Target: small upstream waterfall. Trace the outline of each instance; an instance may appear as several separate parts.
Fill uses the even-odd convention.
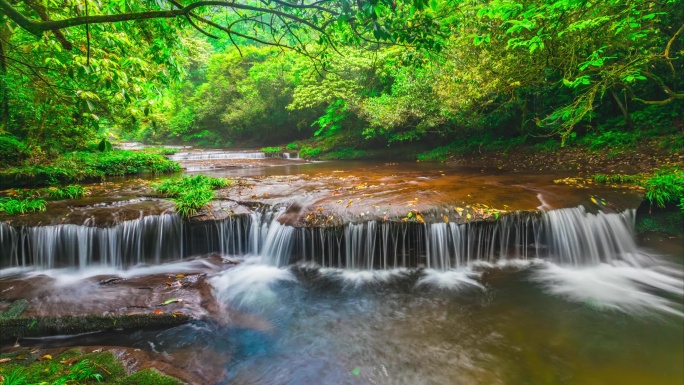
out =
[[[63,225],[34,227],[13,227],[0,222],[0,267],[34,267],[44,269],[67,266],[73,267],[104,266],[126,267],[137,264],[172,261],[191,256],[215,253],[230,255],[260,255],[268,264],[284,266],[294,263],[314,263],[324,267],[342,267],[352,269],[385,269],[422,266],[433,269],[444,270],[462,267],[477,262],[495,263],[501,260],[540,258],[549,259],[561,265],[591,265],[619,260],[638,266],[638,250],[632,235],[634,210],[618,213],[590,213],[579,207],[539,213],[511,213],[500,217],[497,221],[462,224],[448,223],[417,223],[370,221],[335,227],[297,228],[281,224],[278,219],[282,211],[256,211],[249,215],[236,216],[221,220],[192,223],[183,222],[177,215],[150,216],[120,223],[110,228],[100,228],[67,224]]]
[[[261,152],[247,152],[225,151],[208,151],[204,152],[181,152],[170,156],[169,159],[176,161],[188,161],[211,160],[247,159],[265,159],[266,157],[265,153]]]

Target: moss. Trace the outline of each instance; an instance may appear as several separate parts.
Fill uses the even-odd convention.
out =
[[[6,378],[12,378],[14,384],[57,383],[71,383],[88,384],[97,383],[101,381],[105,383],[113,383],[126,374],[124,367],[111,352],[104,352],[84,354],[79,349],[71,349],[55,357],[50,358],[43,356],[31,355],[26,351],[17,352],[10,357],[11,362],[0,365],[0,374]]]
[[[179,385],[183,383],[174,378],[163,374],[154,369],[150,368],[135,373],[121,380],[117,385],[137,385],[141,384],[150,385]]]
[[[13,340],[18,337],[36,337],[63,334],[74,334],[98,331],[105,331],[119,329],[133,329],[149,327],[170,327],[179,325],[189,321],[191,316],[184,314],[165,314],[160,315],[148,314],[120,315],[99,315],[56,317],[26,317],[11,319],[0,319],[0,340]]]
[[[28,301],[24,299],[19,299],[21,300],[14,301],[8,310],[4,313],[0,312],[0,319],[7,319],[16,318],[27,309],[29,305]]]

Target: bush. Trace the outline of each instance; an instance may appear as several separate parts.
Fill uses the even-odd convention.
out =
[[[8,165],[13,164],[21,160],[26,150],[25,144],[14,137],[10,136],[2,135],[0,138],[0,164]]]
[[[583,138],[581,142],[589,147],[589,149],[594,151],[610,147],[614,147],[625,146],[634,147],[640,139],[640,132],[605,131],[597,135],[588,135]]]
[[[302,158],[309,159],[315,158],[319,156],[321,152],[321,148],[319,147],[313,148],[309,146],[306,145],[301,148],[299,152],[299,156]]]
[[[0,171],[1,185],[51,185],[79,181],[86,179],[100,179],[106,176],[117,176],[147,172],[160,173],[181,171],[179,164],[169,160],[161,155],[157,154],[123,150],[116,150],[109,152],[98,153],[82,152],[76,152],[59,157],[51,164],[17,166],[4,169]]]
[[[293,151],[298,149],[299,147],[299,145],[295,142],[290,142],[286,147],[287,150]]]
[[[46,208],[44,199],[22,198],[2,198],[0,201],[0,212],[4,212],[9,215],[13,215],[24,214],[30,212],[41,211],[45,211]]]
[[[214,198],[213,190],[220,188],[229,186],[233,181],[220,178],[214,178],[203,175],[198,175],[194,177],[186,177],[178,179],[172,179],[166,180],[154,186],[157,192],[170,198],[174,203],[174,207],[177,213],[182,217],[186,218],[195,214]]]
[[[280,153],[282,149],[280,148],[282,147],[264,147],[260,149],[260,151],[265,153],[268,154]]]
[[[653,176],[647,179],[642,183],[645,188],[647,197],[652,203],[656,203],[659,207],[663,207],[668,203],[677,203],[684,213],[684,170],[676,169],[664,169],[656,171]]]
[[[363,150],[357,150],[350,148],[347,148],[336,151],[330,152],[320,157],[323,159],[334,160],[341,160],[360,159],[366,156],[366,152]]]

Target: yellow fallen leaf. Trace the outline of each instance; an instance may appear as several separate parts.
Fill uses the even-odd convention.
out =
[[[444,216],[445,222],[446,223],[448,224],[449,223],[449,219],[448,216]]]
[[[421,223],[425,223],[425,222],[421,214],[416,214],[416,216],[417,220]]]
[[[596,204],[597,204],[597,201],[596,200],[593,196],[590,198],[593,203]]]

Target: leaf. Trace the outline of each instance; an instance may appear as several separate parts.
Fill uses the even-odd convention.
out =
[[[595,204],[598,204],[596,199],[592,196],[591,198],[590,196],[591,201]]]
[[[407,218],[412,218],[413,216],[413,212],[408,212],[407,214]]]
[[[2,358],[4,359],[0,359],[0,363],[3,363],[11,361],[11,359],[9,358]]]
[[[159,309],[155,310],[154,313],[155,315],[159,315],[163,314],[163,311]]]
[[[417,220],[421,223],[425,223],[425,222],[421,214],[416,214],[416,216]]]
[[[161,304],[162,306],[174,303],[181,302],[183,301],[183,299],[175,298],[171,299],[170,299],[166,301],[165,301]]]

